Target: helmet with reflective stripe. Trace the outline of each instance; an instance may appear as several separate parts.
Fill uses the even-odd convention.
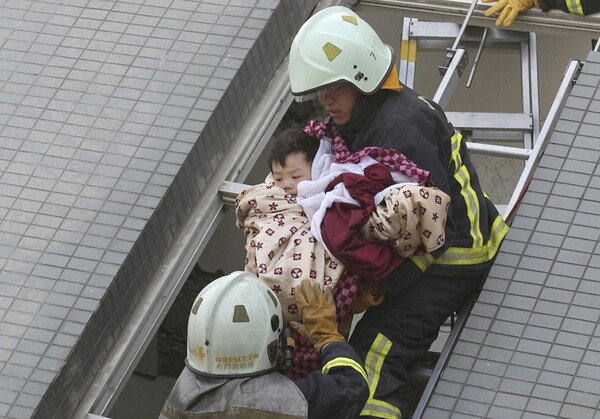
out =
[[[328,86],[343,82],[352,83],[361,93],[370,94],[376,92],[383,83],[393,67],[394,57],[392,48],[384,43],[370,25],[351,10],[342,6],[333,6],[321,10],[306,21],[294,38],[290,52],[288,68],[292,94],[296,96],[306,95]]]
[[[283,325],[281,306],[275,294],[259,279],[247,272],[237,271],[217,279],[206,286],[196,297],[189,316],[188,325],[186,366],[197,373],[210,376],[249,376],[275,369],[279,342],[279,338]]]

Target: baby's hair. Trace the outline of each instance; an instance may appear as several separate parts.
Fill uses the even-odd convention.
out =
[[[300,152],[304,154],[307,162],[311,164],[317,152],[320,143],[318,139],[306,133],[300,128],[295,127],[286,129],[277,134],[268,159],[269,170],[272,171],[273,163],[277,163],[283,167],[285,167],[286,158],[293,153]]]

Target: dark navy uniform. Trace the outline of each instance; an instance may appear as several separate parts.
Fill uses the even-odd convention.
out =
[[[581,16],[590,14],[600,12],[600,2],[597,0],[540,0],[540,6],[543,11],[546,12],[552,9],[560,9],[568,13]]]
[[[437,336],[440,327],[479,287],[489,271],[499,247],[508,230],[507,226],[493,204],[482,191],[477,174],[470,160],[461,134],[455,131],[438,105],[418,95],[405,85],[400,91],[383,89],[370,96],[359,95],[350,122],[338,128],[352,151],[368,146],[396,148],[422,168],[430,171],[434,184],[452,198],[446,230],[446,244],[431,254],[409,257],[385,282],[386,295],[382,304],[368,308],[352,335],[350,342],[365,361],[365,368],[369,378],[371,395],[363,414],[369,416],[390,418],[399,416],[402,405],[402,394],[408,384],[408,370],[419,357],[426,353]]]

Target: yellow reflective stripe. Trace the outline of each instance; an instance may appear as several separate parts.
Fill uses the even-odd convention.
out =
[[[504,221],[502,217],[498,215],[492,224],[492,228],[489,240],[485,245],[474,248],[467,248],[451,247],[442,255],[436,259],[430,254],[418,256],[411,256],[410,258],[420,270],[424,272],[434,263],[438,264],[457,265],[466,265],[486,262],[493,258],[497,252],[502,241],[509,229],[508,225]]]
[[[460,152],[462,136],[458,131],[451,137],[451,159],[455,167],[454,179],[461,185],[461,195],[465,202],[470,225],[470,235],[473,240],[472,246],[468,248],[451,247],[442,255],[436,259],[429,254],[410,257],[411,261],[424,273],[432,264],[465,265],[487,262],[495,256],[504,237],[508,231],[508,226],[499,214],[492,224],[492,229],[489,240],[485,244],[483,234],[480,228],[480,204],[477,195],[471,185],[470,180],[470,175],[467,169],[462,163]]]
[[[470,234],[473,240],[473,247],[479,247],[483,245],[483,236],[480,229],[479,202],[476,194],[470,183],[470,175],[466,167],[462,165],[453,178],[460,184],[461,188],[460,192],[465,202],[467,214],[470,224]]]
[[[380,377],[381,370],[384,361],[393,343],[380,332],[376,337],[367,354],[365,362],[365,369],[368,377],[369,391],[369,398],[361,412],[361,416],[374,416],[382,418],[401,418],[401,411],[396,407],[390,404],[380,400],[376,400],[374,396]]]
[[[365,408],[361,412],[361,416],[371,416],[379,418],[392,419],[400,419],[402,416],[401,411],[396,407],[388,403],[378,400],[370,400],[365,404]]]
[[[365,362],[365,370],[369,379],[368,380],[370,391],[370,398],[373,396],[380,377],[380,371],[384,361],[390,349],[392,344],[390,340],[380,333],[379,333],[375,339],[368,352]]]
[[[434,262],[437,264],[460,265],[467,265],[481,263],[488,261],[494,257],[498,250],[502,241],[509,229],[508,225],[504,221],[502,216],[498,215],[493,223],[490,237],[487,243],[483,246],[475,248],[463,248],[451,247]]]
[[[454,178],[459,184],[461,188],[460,192],[465,202],[468,217],[470,224],[470,234],[473,240],[473,247],[479,247],[483,245],[483,235],[480,229],[479,206],[479,201],[475,192],[470,183],[470,175],[467,169],[463,164],[460,152],[462,140],[462,135],[456,131],[451,140],[451,145],[452,153],[451,158],[455,166]]]
[[[417,267],[423,272],[427,270],[435,261],[435,259],[431,254],[427,253],[428,254],[417,256],[410,256],[410,258]]]
[[[331,368],[340,367],[349,367],[357,371],[365,380],[368,384],[367,374],[361,364],[350,358],[343,357],[339,357],[332,360],[325,364],[322,368],[322,374],[328,374]]]
[[[568,9],[571,14],[574,14],[582,16],[584,15],[582,6],[580,0],[565,0]]]
[[[462,166],[462,158],[460,154],[460,148],[462,140],[462,136],[460,132],[456,132],[451,138],[451,158],[455,165],[455,174],[457,169]]]

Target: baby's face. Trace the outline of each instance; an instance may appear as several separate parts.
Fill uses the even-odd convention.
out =
[[[282,188],[286,192],[295,196],[298,194],[297,185],[301,180],[311,180],[311,165],[307,162],[305,154],[301,152],[295,152],[288,156],[283,167],[278,162],[273,162],[272,167],[272,174],[275,186]]]

